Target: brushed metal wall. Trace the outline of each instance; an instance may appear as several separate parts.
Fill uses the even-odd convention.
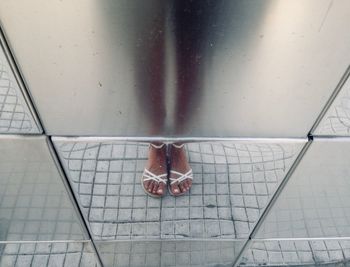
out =
[[[47,133],[53,135],[135,136],[288,137],[305,137],[349,64],[350,33],[348,29],[350,22],[350,2],[345,0],[270,1],[163,1],[159,0],[99,1],[90,0],[68,1],[53,1],[37,0],[28,2],[14,1],[0,1],[0,17],[2,25],[41,117]]]

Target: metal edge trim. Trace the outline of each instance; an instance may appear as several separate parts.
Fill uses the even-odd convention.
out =
[[[39,134],[0,134],[0,140],[7,140],[11,139],[16,140],[30,140],[41,139],[45,137],[45,135]]]
[[[235,242],[239,243],[240,242],[245,242],[247,241],[246,237],[245,239],[241,238],[235,239],[229,238],[231,239],[212,239],[206,238],[200,239],[202,238],[197,238],[169,239],[160,238],[158,239],[117,239],[111,240],[113,239],[103,240],[104,239],[99,240],[95,240],[93,241],[97,244],[118,243],[125,243],[123,242],[129,243],[150,242],[227,242],[227,243],[231,242],[235,243]]]
[[[314,136],[313,137],[314,141],[319,142],[323,141],[332,142],[350,142],[350,136],[326,136],[316,135]]]
[[[178,138],[156,137],[91,137],[93,136],[85,137],[78,137],[56,136],[52,136],[52,141],[63,142],[107,142],[122,141],[145,142],[159,141],[164,142],[185,142],[183,143],[190,142],[241,142],[246,143],[244,142],[255,143],[291,143],[289,142],[298,143],[305,143],[309,139],[305,138],[210,138],[196,137]]]
[[[29,241],[28,240],[14,241],[9,240],[7,241],[0,241],[0,244],[28,244],[45,243],[92,243],[91,240],[87,239],[85,240],[47,240]]]
[[[266,241],[313,241],[332,240],[349,240],[350,242],[350,236],[348,237],[313,237],[307,238],[309,237],[301,238],[252,238],[251,240],[252,242],[259,241],[259,242]]]

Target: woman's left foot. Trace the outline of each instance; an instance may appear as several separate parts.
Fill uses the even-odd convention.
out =
[[[145,169],[141,178],[142,187],[147,194],[153,197],[161,197],[165,195],[166,189],[166,185],[168,180],[167,177],[167,168],[166,149],[166,145],[163,143],[151,143],[149,147],[148,156],[148,160],[146,164]]]
[[[169,178],[170,182],[169,189],[170,194],[174,196],[179,196],[184,194],[189,191],[192,185],[192,181],[193,177],[192,170],[187,159],[184,144],[172,144],[170,151],[170,174]]]

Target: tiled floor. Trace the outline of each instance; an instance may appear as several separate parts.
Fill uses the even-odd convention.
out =
[[[41,243],[9,243],[3,246],[2,252],[0,256],[0,267],[12,266],[21,267],[38,266],[42,267],[46,266],[67,267],[79,267],[77,266],[95,267],[99,266],[93,249],[91,243],[73,242],[45,242]]]
[[[105,266],[143,266],[147,267],[162,266],[167,266],[171,267],[180,266],[213,266],[232,266],[244,243],[243,241],[199,241],[178,241],[171,240],[166,241],[148,241],[130,242],[126,241],[110,242],[98,242],[97,245],[103,262]]]
[[[322,265],[334,263],[338,263],[350,264],[350,240],[315,240],[311,241],[301,240],[298,241],[294,240],[277,240],[273,241],[253,241],[251,247],[245,251],[239,266],[254,266],[267,265],[271,266],[312,265]]]
[[[302,143],[269,144],[225,143],[195,143],[187,144],[188,157],[194,173],[194,181],[190,194],[179,198],[175,198],[168,195],[161,200],[152,198],[145,194],[139,182],[147,157],[148,144],[116,142],[112,143],[88,143],[74,142],[62,143],[58,141],[56,144],[71,183],[81,205],[83,212],[89,223],[95,239],[171,238],[247,238],[259,215],[283,178],[300,150]]]

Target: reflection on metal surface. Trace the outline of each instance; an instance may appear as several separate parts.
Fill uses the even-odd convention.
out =
[[[350,237],[350,196],[349,192],[350,188],[350,169],[348,161],[350,154],[350,140],[316,139],[304,156],[302,160],[288,182],[257,233],[256,237],[263,238],[288,238],[311,237]]]
[[[127,266],[131,267],[138,266],[146,267],[163,266],[175,267],[176,266],[226,266],[232,266],[238,254],[241,250],[243,245],[243,241],[209,241],[205,242],[201,241],[157,241],[147,242],[143,241],[137,242],[131,242],[124,241],[120,242],[97,242],[97,248],[105,267],[116,266]]]
[[[350,136],[350,79],[348,78],[347,82],[343,86],[341,90],[327,112],[322,120],[318,126],[315,132],[316,135],[339,136]]]
[[[302,142],[296,143],[270,144],[258,143],[254,144],[244,143],[238,144],[226,142],[202,143],[190,143],[186,145],[190,164],[194,172],[194,184],[189,195],[178,198],[167,196],[161,200],[152,198],[145,194],[139,182],[147,157],[148,145],[143,143],[123,142],[119,141],[102,143],[67,141],[60,141],[59,137],[54,142],[67,173],[69,179],[95,239],[173,238],[247,238],[251,230],[265,206],[288,170],[301,148]]]
[[[37,0],[26,3],[20,0],[0,1],[0,18],[4,29],[48,132],[55,135],[136,136],[205,136],[228,137],[237,136],[284,137],[288,136],[301,137],[306,136],[348,64],[350,41],[350,3],[346,1],[310,0],[303,2],[290,0],[248,1],[241,0],[223,1],[164,1],[160,0],[138,1],[96,1],[92,0],[68,1],[53,1]]]
[[[58,172],[50,154],[47,146],[45,137],[13,137],[9,136],[0,138],[0,233],[1,241],[12,240],[20,241],[23,240],[75,240],[84,239],[80,223],[69,199]]]
[[[0,42],[0,133],[39,133],[39,130],[26,103],[24,99],[21,91],[9,65],[3,51]]]
[[[257,240],[252,242],[250,248],[245,251],[239,266],[300,266],[317,266],[322,265],[333,266],[329,264],[336,264],[337,267],[348,266],[350,263],[350,240],[312,240],[308,241],[304,240],[284,240],[262,241]]]
[[[24,267],[43,267],[47,266],[66,267],[95,267],[99,266],[96,256],[92,247],[91,243],[73,242],[49,242],[47,243],[10,243],[2,244],[4,247],[3,251],[0,255],[0,266],[13,267],[17,266]]]

